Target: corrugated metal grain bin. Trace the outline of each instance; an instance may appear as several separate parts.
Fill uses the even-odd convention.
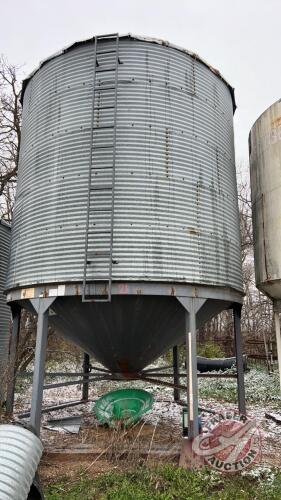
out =
[[[12,234],[12,248],[8,282],[11,300],[15,297],[26,299],[40,294],[59,296],[52,308],[51,321],[67,335],[108,365],[122,364],[143,366],[172,344],[184,328],[184,315],[179,313],[180,306],[175,299],[160,297],[154,286],[168,283],[171,289],[177,284],[218,288],[223,296],[223,303],[210,305],[204,316],[204,321],[233,301],[233,293],[241,297],[242,287],[239,225],[233,135],[233,115],[235,104],[233,90],[220,74],[196,55],[162,41],[127,35],[118,38],[100,38],[97,45],[93,39],[76,43],[45,61],[25,82],[23,92],[23,121],[18,184]],[[86,284],[100,283],[116,285],[110,305],[80,303]],[[135,283],[151,284],[151,297],[130,297],[129,286]],[[135,341],[127,342],[133,330]],[[108,343],[98,341],[108,335]],[[137,287],[139,296],[143,294],[142,287]],[[92,334],[93,323],[98,333]],[[137,317],[146,322],[144,328]]]
[[[118,85],[113,263],[113,279],[184,282],[233,287],[241,291],[240,245],[233,140],[233,102],[230,89],[216,73],[186,52],[158,43],[126,37],[120,39]],[[50,283],[81,282],[83,275],[86,210],[87,205],[94,54],[93,44],[89,42],[75,46],[45,63],[27,83],[24,94],[22,139],[19,178],[13,229],[13,242],[8,287]],[[111,153],[105,148],[110,129],[104,128],[97,139],[99,148],[94,151],[93,175],[100,187],[109,182]],[[109,126],[113,119],[112,98],[114,89],[96,91],[96,105],[100,110],[93,124],[98,128]],[[93,231],[109,228],[105,210],[107,193],[102,190],[94,195],[102,212],[93,223]],[[107,268],[102,261],[93,266],[91,277],[95,279],[107,278]],[[99,72],[100,89],[112,84],[110,72]],[[105,234],[94,241],[98,250],[106,250],[107,243]],[[113,64],[108,53],[98,56],[99,66]],[[114,50],[114,41],[103,41],[100,51]]]
[[[9,225],[1,219],[0,221],[0,399],[3,395],[1,389],[3,389],[3,378],[6,372],[8,359],[9,343],[10,332],[9,328],[10,318],[10,308],[6,304],[6,298],[3,292],[5,287],[8,267],[8,263],[10,247],[10,242],[11,230]]]
[[[281,300],[281,176],[281,99],[267,109],[258,119],[252,127],[249,138],[249,143],[253,220],[256,282],[257,287],[272,298]]]

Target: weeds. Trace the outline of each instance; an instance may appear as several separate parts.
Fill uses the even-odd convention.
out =
[[[225,476],[209,469],[204,469],[200,471],[187,471],[171,464],[154,467],[138,467],[133,470],[122,472],[109,472],[101,475],[92,480],[84,477],[69,488],[67,478],[59,484],[49,487],[46,493],[46,500],[59,500],[67,498],[69,500],[96,500],[203,500],[207,499],[228,500],[265,500],[276,500],[281,498],[281,472],[271,470],[270,474],[274,479],[269,483],[260,475],[245,477],[238,475]]]
[[[253,369],[245,375],[245,382],[246,398],[248,403],[260,403],[265,404],[270,402],[272,406],[280,407],[281,400],[279,384],[279,379],[278,372],[270,375],[268,373]],[[237,400],[237,383],[235,379],[199,379],[199,392],[200,398],[208,399],[210,398],[222,401],[235,403]]]
[[[209,358],[223,358],[225,357],[225,353],[221,347],[216,343],[212,342],[206,342],[206,343],[198,345],[197,352],[198,356],[201,356]]]

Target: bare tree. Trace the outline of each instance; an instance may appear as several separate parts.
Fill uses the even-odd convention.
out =
[[[242,265],[245,263],[248,257],[253,255],[253,241],[252,218],[252,213],[249,183],[244,180],[239,183],[238,190],[238,195],[239,211],[240,221],[241,243],[241,249]]]
[[[16,183],[18,167],[19,151],[21,136],[21,124],[22,110],[20,100],[20,86],[17,74],[18,68],[8,63],[2,55],[0,58],[0,216],[11,222],[13,208],[15,187]]]
[[[258,290],[255,285],[254,258],[253,240],[252,213],[249,181],[242,176],[238,185],[238,195],[241,239],[241,249],[242,269],[243,285],[245,294],[242,312],[242,320],[241,325],[244,338],[244,351],[256,357],[265,355],[265,344],[274,344],[271,339],[272,335],[272,306],[271,301]],[[222,345],[227,355],[234,355],[233,328],[231,313],[228,311],[224,311],[205,325],[200,331],[199,342],[204,342],[214,340]]]

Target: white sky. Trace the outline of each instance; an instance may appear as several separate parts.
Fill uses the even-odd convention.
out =
[[[124,33],[130,32],[136,34],[163,38],[197,53],[213,66],[217,68],[235,89],[238,108],[235,114],[235,135],[237,164],[248,162],[248,133],[253,123],[261,113],[281,96],[280,32],[281,16],[281,0],[108,0],[15,0],[11,2],[0,0],[0,53],[4,54],[12,64],[24,65],[24,73],[29,74],[40,61],[74,41],[95,35],[115,32]]]

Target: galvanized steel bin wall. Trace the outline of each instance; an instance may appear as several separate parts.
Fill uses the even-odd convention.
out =
[[[252,202],[256,279],[257,287],[273,298],[281,300],[281,99],[267,109],[258,119],[252,127],[249,138],[249,146],[251,181]]]
[[[7,275],[10,246],[11,229],[9,225],[0,219],[0,387],[1,385],[1,380],[7,367],[9,346],[9,341],[10,333],[9,329],[10,317],[10,308],[6,304],[6,298],[3,292],[5,288]],[[0,388],[0,398],[1,396],[1,386]]]
[[[113,258],[113,280],[179,282],[231,287],[242,290],[239,227],[233,137],[233,98],[230,87],[217,73],[192,54],[167,45],[125,35],[120,40],[117,111],[116,167]],[[13,227],[13,241],[8,284],[9,288],[48,283],[82,282],[83,275],[84,251],[88,181],[93,82],[94,46],[92,41],[77,44],[45,62],[26,84],[23,106],[23,121],[19,176]],[[95,105],[100,107],[100,113],[94,124],[96,128],[112,121],[112,104],[114,93],[114,88],[96,96]],[[102,149],[93,156],[96,180],[106,184],[110,159]],[[92,279],[107,279],[107,268],[102,262],[93,270]],[[115,79],[109,72],[99,74],[98,85],[112,87]],[[115,48],[114,41],[106,40],[98,49],[107,52]],[[96,250],[106,249],[108,244],[105,236],[96,240]],[[99,56],[101,64],[111,64],[109,53]],[[102,207],[106,200],[102,197],[96,199],[97,206]],[[98,224],[107,228],[108,221],[101,219]]]

